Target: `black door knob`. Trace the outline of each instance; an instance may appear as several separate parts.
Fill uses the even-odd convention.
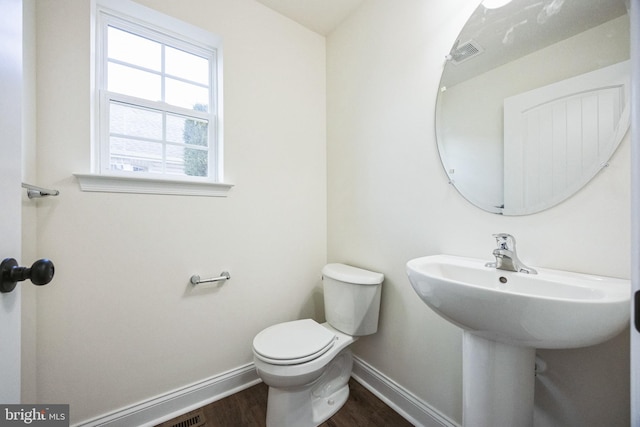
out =
[[[52,262],[47,259],[42,259],[35,262],[30,268],[26,267],[19,267],[17,261],[12,258],[6,258],[0,264],[0,292],[4,293],[13,291],[19,281],[30,279],[32,283],[39,286],[48,284],[53,279],[55,268]]]

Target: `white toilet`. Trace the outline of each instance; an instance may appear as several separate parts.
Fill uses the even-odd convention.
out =
[[[352,353],[347,347],[361,336],[377,332],[381,289],[384,275],[342,264],[328,264],[322,269],[326,323],[320,324],[310,319],[297,320],[278,324],[267,328],[256,335],[253,342],[254,362],[259,376],[269,386],[266,427],[315,427],[328,419],[343,406],[349,395],[348,383],[352,367]]]

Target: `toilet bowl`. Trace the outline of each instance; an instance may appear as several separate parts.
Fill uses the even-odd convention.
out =
[[[261,344],[254,342],[254,361],[258,374],[269,387],[267,411],[267,426],[314,426],[322,423],[332,415],[346,402],[348,395],[348,382],[351,373],[352,361],[351,352],[347,347],[358,338],[339,332],[326,323],[320,324],[310,319],[306,319],[279,324],[257,335],[256,339],[280,334],[287,337],[289,329],[300,331],[308,330],[312,336],[319,328],[330,336],[330,343],[318,341],[318,348],[314,356],[304,355],[303,351],[295,359],[275,361],[258,353]],[[288,361],[292,364],[283,364]]]
[[[326,323],[319,324],[310,318],[281,323],[267,328],[256,335],[253,342],[254,363],[259,376],[269,387],[266,427],[315,427],[328,419],[343,406],[349,395],[348,383],[352,368],[352,354],[348,347],[361,336],[375,333],[377,329],[381,285],[384,275],[341,264],[330,264],[323,268],[323,286],[324,290]]]

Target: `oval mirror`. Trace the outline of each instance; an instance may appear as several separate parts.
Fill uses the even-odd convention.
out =
[[[629,18],[624,0],[513,0],[502,6],[491,5],[495,0],[485,0],[475,11],[462,30],[445,61],[436,107],[436,135],[441,160],[450,181],[467,200],[486,211],[507,215],[523,215],[538,212],[562,202],[584,186],[606,165],[629,128],[630,67]]]

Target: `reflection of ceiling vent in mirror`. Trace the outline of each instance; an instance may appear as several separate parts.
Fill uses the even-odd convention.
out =
[[[452,50],[448,57],[452,63],[457,65],[470,59],[484,52],[484,50],[478,43],[473,40],[470,40],[464,43],[456,45]]]

